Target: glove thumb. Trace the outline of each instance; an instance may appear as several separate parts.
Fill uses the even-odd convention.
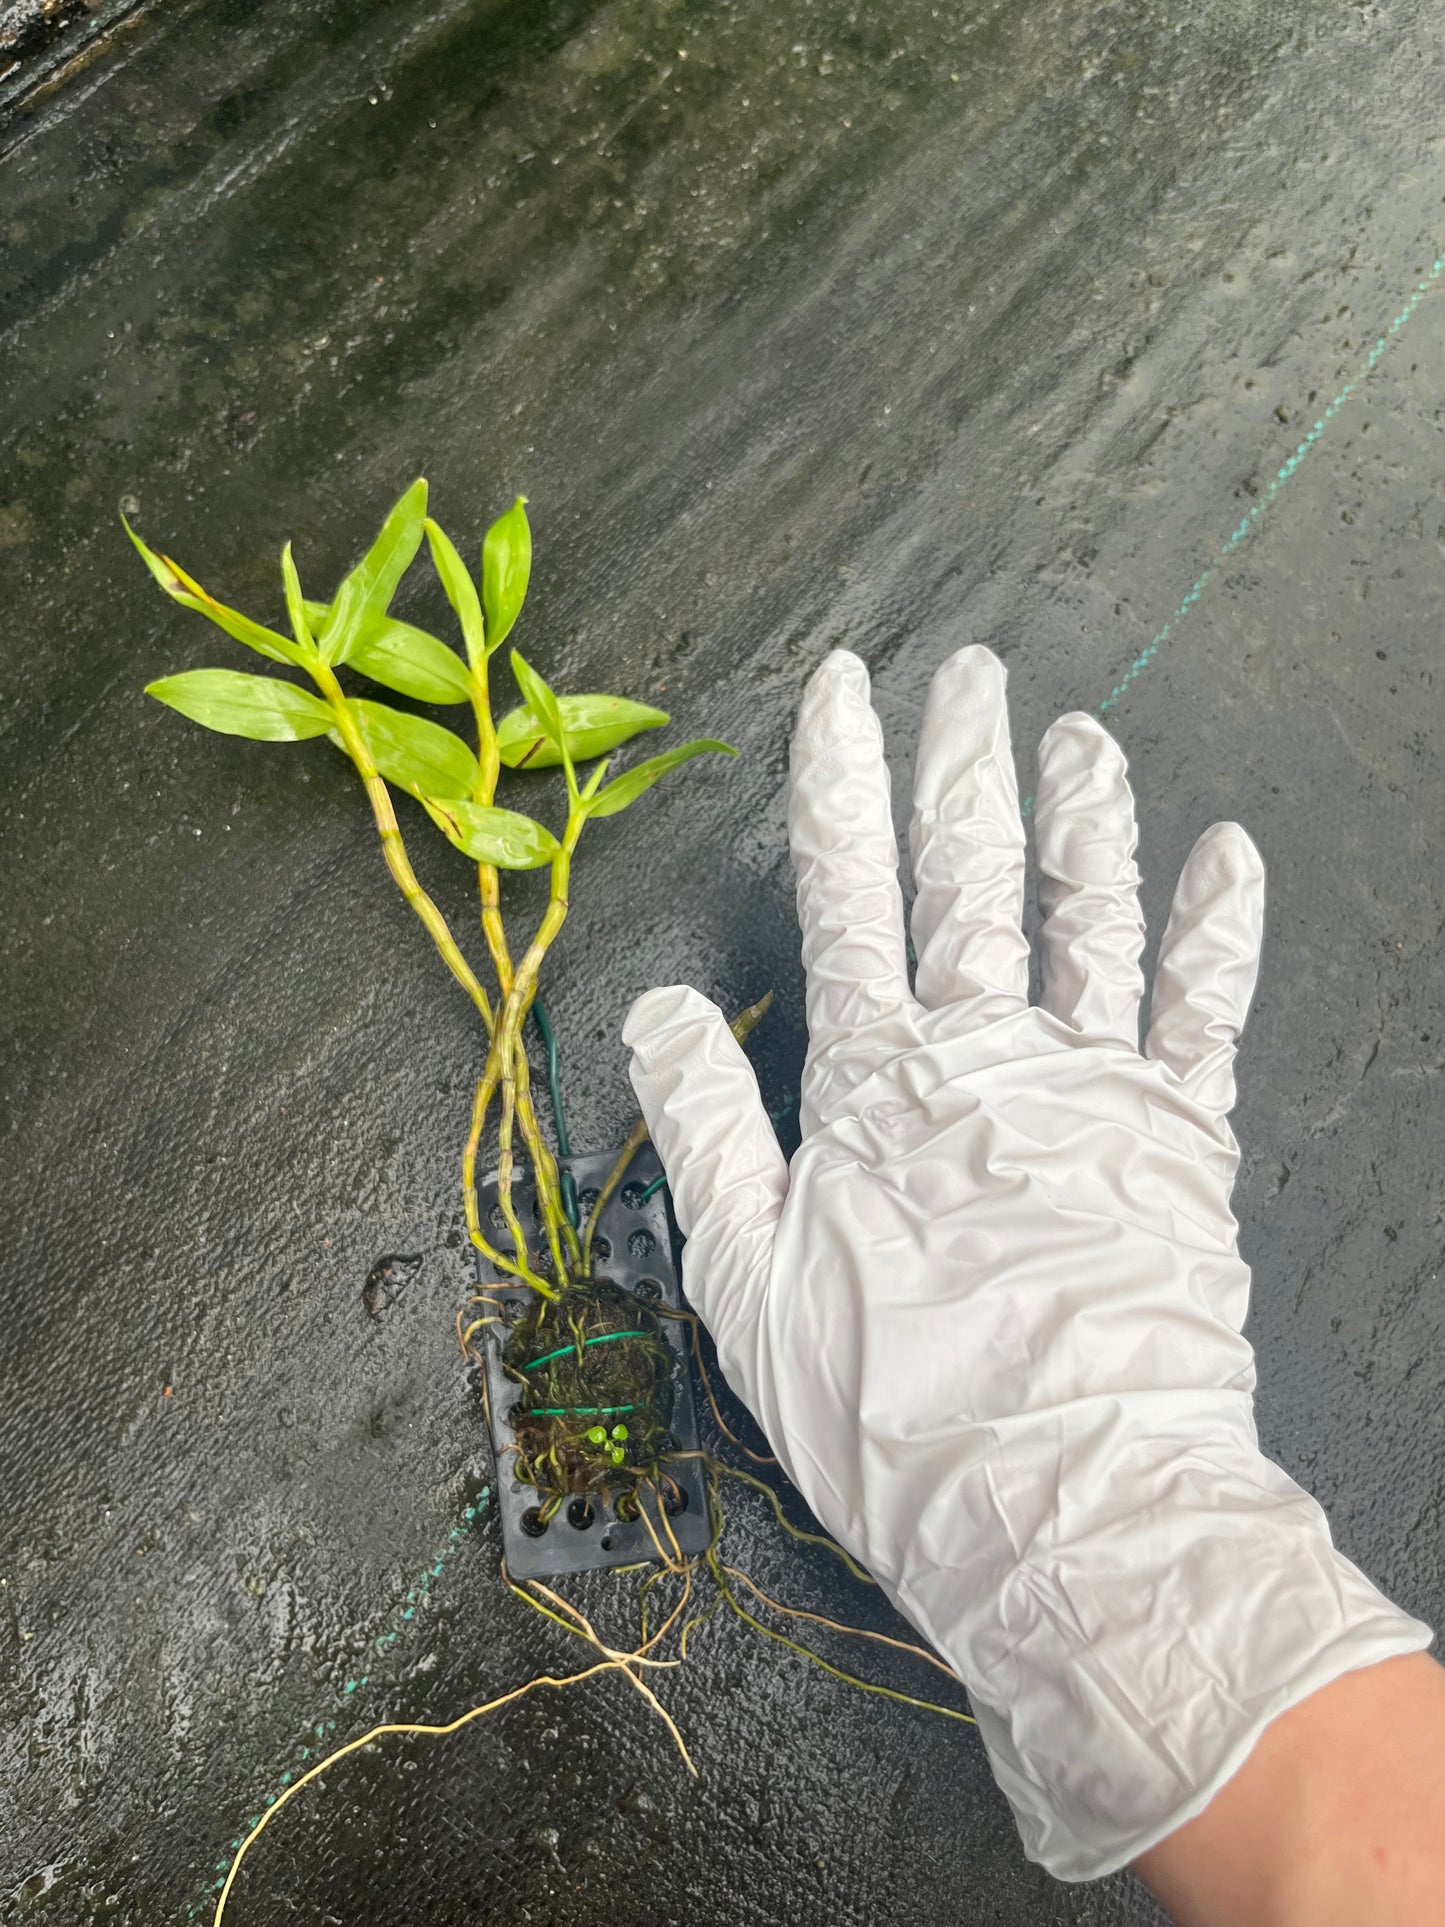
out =
[[[776,1229],[788,1187],[787,1165],[763,1105],[753,1070],[718,1008],[692,988],[677,986],[650,990],[633,1004],[623,1029],[623,1042],[632,1049],[631,1079],[652,1138],[666,1171],[678,1223],[688,1241],[683,1262],[686,1293],[713,1335],[725,1376],[756,1415],[759,1374],[758,1344]]]

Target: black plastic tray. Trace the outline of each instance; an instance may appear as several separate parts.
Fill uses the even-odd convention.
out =
[[[535,1530],[537,1492],[513,1476],[509,1416],[521,1390],[503,1371],[501,1360],[505,1337],[489,1326],[482,1337],[504,1554],[515,1578],[543,1578],[654,1561],[658,1554],[643,1521],[617,1519],[611,1503],[593,1506],[591,1522],[580,1525],[565,1506],[538,1535]],[[643,1299],[678,1307],[682,1305],[672,1224],[664,1186],[659,1186],[644,1203],[642,1195],[662,1174],[654,1147],[646,1143],[635,1156],[625,1178],[604,1209],[594,1241],[594,1272]],[[710,1539],[705,1483],[698,1459],[682,1457],[671,1470],[683,1496],[682,1509],[669,1514],[668,1522],[683,1554],[701,1553]],[[681,1452],[697,1452],[699,1442],[691,1382],[687,1367],[687,1326],[664,1320],[664,1334],[673,1351],[674,1410],[671,1429]],[[571,1171],[585,1209],[616,1163],[616,1153],[563,1159],[562,1168]],[[479,1252],[476,1272],[481,1284],[523,1312],[532,1295],[529,1288],[499,1275]],[[535,1211],[535,1191],[525,1174],[513,1186],[514,1202],[524,1225]],[[494,1173],[478,1186],[482,1224],[488,1227],[498,1194]],[[642,1499],[660,1539],[666,1544],[655,1493]],[[507,1250],[506,1237],[487,1230],[500,1249]]]

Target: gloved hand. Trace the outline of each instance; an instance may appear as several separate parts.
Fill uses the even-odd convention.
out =
[[[1138,1050],[1141,942],[1132,798],[1118,745],[1086,715],[1064,716],[1042,740],[1036,789],[1043,1001],[1030,1008],[1022,914],[1024,847],[999,661],[972,647],[943,665],[928,697],[913,792],[915,982],[910,990],[886,766],[863,663],[838,651],[809,684],[793,743],[789,836],[797,878],[810,1040],[801,1099],[802,1144],[788,1169],[747,1062],[713,1004],[686,987],[650,991],[628,1015],[633,1083],[674,1194],[689,1296],[715,1337],[722,1366],[810,1507],[960,1674],[1028,1853],[1061,1878],[1096,1877],[1129,1861],[1202,1809],[1275,1716],[1342,1673],[1429,1644],[1429,1630],[1391,1605],[1332,1545],[1321,1508],[1259,1451],[1252,1414],[1253,1351],[1241,1332],[1250,1284],[1231,1214],[1233,1053],[1255,980],[1264,903],[1262,863],[1242,829],[1215,825],[1186,861],[1159,956],[1148,1045]]]

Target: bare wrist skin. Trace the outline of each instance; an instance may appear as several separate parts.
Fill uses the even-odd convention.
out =
[[[1181,1927],[1436,1927],[1445,1917],[1445,1670],[1428,1654],[1416,1652],[1348,1673],[1290,1709],[1267,1727],[1247,1761],[1202,1812],[1140,1858],[1134,1868]]]

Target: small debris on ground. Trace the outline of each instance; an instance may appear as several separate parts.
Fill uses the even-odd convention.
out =
[[[366,1311],[374,1319],[379,1318],[419,1273],[423,1260],[421,1254],[407,1255],[390,1254],[379,1258],[369,1274],[361,1294]]]

